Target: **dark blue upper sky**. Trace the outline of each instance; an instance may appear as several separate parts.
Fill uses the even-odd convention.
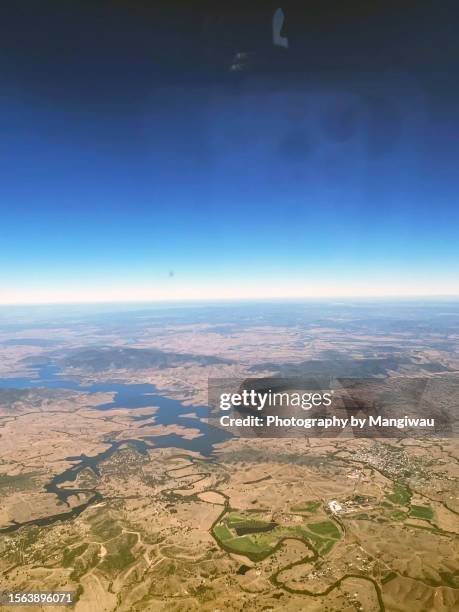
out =
[[[195,4],[124,2],[30,2],[11,0],[2,3],[0,19],[0,208],[0,302],[192,297],[354,295],[458,294],[458,186],[459,132],[458,49],[454,26],[458,11],[452,3],[401,3],[334,2],[274,3]],[[283,6],[289,49],[273,47],[271,25],[273,11]]]

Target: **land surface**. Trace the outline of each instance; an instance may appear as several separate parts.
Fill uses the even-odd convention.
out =
[[[429,610],[443,612],[459,609],[459,446],[455,437],[243,439],[206,433],[204,411],[208,377],[237,378],[271,375],[293,376],[328,373],[346,376],[425,377],[442,382],[441,407],[456,406],[450,383],[459,374],[459,308],[458,304],[389,306],[303,305],[149,311],[55,317],[7,312],[0,315],[0,569],[3,591],[76,591],[76,612],[163,610],[167,611],[230,610],[392,611]]]

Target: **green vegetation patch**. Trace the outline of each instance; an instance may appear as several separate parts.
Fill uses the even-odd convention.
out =
[[[398,509],[396,509],[391,512],[390,517],[391,519],[399,521],[399,520],[403,520],[406,516],[406,513]]]
[[[229,552],[245,555],[253,561],[259,561],[272,554],[282,541],[287,538],[292,538],[300,540],[308,544],[319,554],[323,555],[329,552],[337,541],[341,538],[341,533],[335,524],[328,520],[304,525],[284,526],[271,522],[264,521],[258,516],[249,518],[246,513],[236,512],[230,512],[218,525],[214,526],[212,533],[222,548]],[[249,533],[241,533],[240,529],[249,529],[254,530]]]
[[[292,505],[291,510],[293,512],[314,512],[321,506],[321,502],[319,501],[307,501],[299,505],[293,506]]]
[[[434,518],[434,514],[433,510],[430,506],[426,506],[412,505],[410,509],[410,516],[414,518],[424,519],[426,520],[430,520]]]
[[[335,544],[335,540],[326,540],[321,546],[319,550],[318,551],[322,556],[326,555],[332,549]]]
[[[105,542],[120,535],[122,531],[121,527],[106,513],[98,515],[94,521],[92,522],[91,529],[96,538],[100,541]]]
[[[74,568],[70,576],[72,580],[76,581],[88,571],[99,563],[100,558],[99,554],[100,550],[100,546],[93,543],[88,546],[84,552],[74,559],[73,564]]]
[[[72,548],[68,547],[64,549],[63,556],[63,567],[69,567],[73,565],[76,559],[84,553],[88,547],[88,543],[83,543],[79,545]]]
[[[442,581],[444,585],[445,585],[452,588],[458,588],[459,586],[459,572],[453,572],[439,571],[439,574]]]
[[[247,536],[238,537],[232,538],[230,542],[227,542],[233,552],[240,553],[245,555],[254,560],[260,560],[271,554],[272,548],[267,542],[263,540],[256,542],[254,539]]]
[[[229,530],[226,526],[227,525],[218,525],[213,528],[213,532],[216,539],[220,541],[224,541],[229,539],[233,537],[232,533]]]
[[[309,530],[325,538],[340,539],[341,535],[340,531],[334,523],[330,521],[324,521],[316,523],[309,523],[307,526]]]
[[[353,518],[357,520],[370,520],[370,515],[369,517],[368,513],[360,513],[352,517]]]
[[[407,488],[404,485],[397,483],[394,488],[394,492],[391,494],[386,494],[386,498],[390,501],[395,504],[404,506],[409,504],[411,498],[411,494]]]
[[[228,517],[226,521],[227,524],[230,529],[252,528],[256,529],[257,528],[263,529],[270,525],[270,522],[262,520],[256,516],[245,516],[241,514],[231,513]]]
[[[136,560],[132,553],[132,549],[138,541],[136,534],[130,533],[123,533],[123,534],[107,543],[106,546],[107,550],[107,554],[100,566],[100,568],[106,571],[111,572],[123,570]]]

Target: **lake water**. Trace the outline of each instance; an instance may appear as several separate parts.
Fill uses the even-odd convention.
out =
[[[83,454],[66,458],[74,463],[70,468],[55,476],[45,487],[47,491],[56,494],[62,503],[67,504],[67,499],[80,489],[62,487],[63,482],[75,481],[79,472],[89,467],[98,475],[98,466],[103,460],[107,459],[121,446],[129,445],[141,453],[146,453],[149,448],[173,448],[198,452],[205,456],[210,456],[213,452],[215,444],[231,438],[231,434],[202,422],[198,418],[184,417],[183,414],[193,413],[200,417],[207,417],[208,409],[204,406],[193,407],[184,405],[181,401],[169,398],[159,393],[153,384],[128,384],[113,382],[98,383],[83,385],[73,380],[67,380],[62,376],[58,367],[47,365],[33,368],[33,376],[27,377],[0,379],[0,389],[36,389],[40,388],[69,390],[87,393],[95,393],[106,392],[114,394],[114,401],[96,406],[95,410],[106,410],[120,408],[135,408],[156,407],[156,412],[152,411],[152,415],[142,415],[134,418],[147,421],[152,417],[152,424],[169,425],[178,425],[199,430],[200,435],[192,440],[187,440],[177,434],[147,436],[143,439],[111,440],[109,448],[95,456],[89,457]],[[79,514],[86,507],[102,498],[96,491],[88,503],[71,510],[66,514],[30,521],[31,524],[42,525]],[[0,532],[16,530],[20,525],[15,523],[11,528],[1,529]],[[149,421],[145,426],[151,425]]]
[[[83,385],[73,380],[67,380],[62,376],[58,367],[49,365],[33,368],[33,372],[36,377],[28,377],[0,379],[0,388],[21,389],[45,388],[70,390],[87,393],[98,393],[103,392],[114,393],[114,398],[112,402],[95,406],[96,410],[106,410],[120,408],[135,408],[156,407],[157,411],[151,415],[154,419],[154,424],[167,425],[179,425],[200,430],[201,435],[193,440],[186,440],[175,434],[151,437],[151,441],[158,447],[175,447],[187,450],[192,450],[207,455],[212,454],[214,444],[225,440],[232,436],[224,431],[211,427],[195,418],[186,417],[182,415],[193,413],[202,418],[208,417],[208,410],[206,406],[186,406],[181,401],[169,398],[159,393],[153,384],[128,384],[109,381],[104,383],[95,383],[88,385]],[[143,415],[135,418],[139,420],[146,420],[150,417]]]

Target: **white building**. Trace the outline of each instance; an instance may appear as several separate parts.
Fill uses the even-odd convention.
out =
[[[335,500],[331,500],[328,504],[328,505],[330,509],[333,514],[337,514],[343,511],[343,507]]]

